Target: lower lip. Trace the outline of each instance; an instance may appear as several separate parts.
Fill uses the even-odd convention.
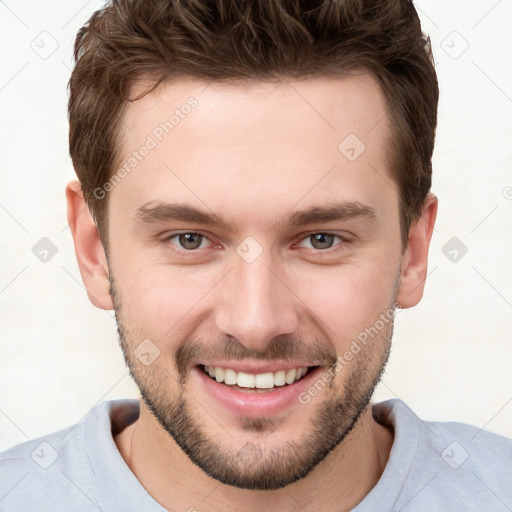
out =
[[[277,415],[295,404],[300,404],[299,399],[299,395],[308,388],[311,384],[323,371],[323,367],[318,367],[308,373],[298,381],[290,385],[276,387],[271,391],[261,393],[240,391],[222,383],[219,383],[207,375],[201,368],[196,366],[193,370],[208,393],[212,397],[225,408],[236,415],[248,417],[257,417]]]

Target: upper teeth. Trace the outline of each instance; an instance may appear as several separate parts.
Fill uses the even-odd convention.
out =
[[[227,369],[205,365],[203,370],[218,382],[223,382],[229,385],[237,385],[241,387],[250,388],[269,389],[275,386],[283,386],[286,384],[291,384],[300,379],[307,371],[309,367],[300,367],[295,369],[285,370],[281,370],[274,372],[270,372],[259,374],[254,374],[243,372],[237,372],[232,369]]]

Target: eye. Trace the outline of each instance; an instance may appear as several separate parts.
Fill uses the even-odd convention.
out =
[[[328,249],[332,248],[336,239],[337,239],[341,242],[346,241],[341,236],[329,233],[319,232],[321,233],[317,233],[311,234],[304,239],[299,245],[309,241],[313,249],[320,250]]]
[[[190,232],[184,233],[179,233],[171,235],[166,238],[166,241],[170,242],[173,245],[177,246],[177,250],[183,249],[187,251],[192,251],[200,248],[203,246],[203,242],[208,239],[202,235],[198,233]],[[177,244],[172,241],[176,238]]]

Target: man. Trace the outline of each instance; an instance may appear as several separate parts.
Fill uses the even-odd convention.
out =
[[[290,2],[118,0],[96,13],[78,35],[75,49],[76,65],[70,81],[70,151],[79,180],[67,185],[68,216],[80,269],[91,302],[99,308],[115,310],[122,350],[142,399],[104,402],[93,408],[82,422],[67,429],[14,447],[1,455],[2,482],[0,510],[206,511],[225,510],[261,511],[510,510],[512,506],[511,441],[467,424],[422,422],[400,399],[372,405],[371,397],[388,360],[395,309],[412,307],[420,301],[426,276],[428,250],[437,211],[437,199],[431,192],[431,161],[437,117],[438,88],[428,40],[423,36],[415,9],[409,1],[389,0],[369,5],[361,1]]]

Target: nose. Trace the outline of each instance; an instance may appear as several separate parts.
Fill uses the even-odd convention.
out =
[[[235,338],[248,349],[263,351],[275,336],[293,333],[297,331],[298,325],[299,301],[292,291],[285,282],[278,269],[264,253],[255,261],[249,264],[235,254],[233,268],[222,281],[217,291],[216,317],[216,326],[220,334],[229,335]]]

